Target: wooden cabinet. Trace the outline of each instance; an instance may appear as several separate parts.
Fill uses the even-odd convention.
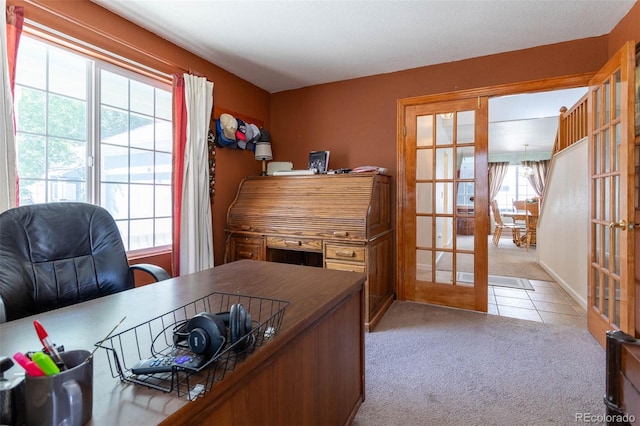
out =
[[[474,220],[473,214],[474,214],[474,206],[457,206],[457,210],[458,216],[456,222],[457,230],[457,234],[462,235],[474,235],[475,231]]]
[[[321,267],[338,270],[361,272],[367,275],[365,286],[365,326],[367,330],[373,329],[393,300],[393,235],[391,225],[391,210],[390,177],[374,173],[336,175],[248,177],[241,182],[236,198],[229,209],[227,217],[227,236],[226,261],[230,262],[246,258]]]

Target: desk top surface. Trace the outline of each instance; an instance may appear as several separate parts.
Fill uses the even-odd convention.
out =
[[[93,424],[157,424],[174,414],[187,404],[196,405],[204,404],[232,387],[267,358],[317,321],[335,305],[355,292],[360,291],[366,278],[365,274],[267,262],[242,260],[193,274],[168,280],[0,325],[0,355],[10,356],[19,351],[40,350],[41,346],[33,326],[33,320],[38,319],[47,330],[51,341],[68,349],[92,349],[122,318],[127,316],[116,332],[128,329],[213,292],[237,293],[251,296],[286,300],[292,302],[286,309],[280,330],[275,337],[251,354],[202,398],[190,402],[185,398],[121,381],[111,376],[105,351],[98,348],[94,357]],[[22,370],[15,366],[6,373],[7,377]]]

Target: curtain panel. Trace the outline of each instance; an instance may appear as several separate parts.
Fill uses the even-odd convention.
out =
[[[539,197],[543,197],[545,186],[547,179],[550,160],[543,160],[541,161],[530,161],[522,162],[522,165],[530,167],[534,173],[527,178],[529,182]]]
[[[0,112],[1,116],[0,123],[0,212],[10,209],[18,205],[19,196],[18,187],[17,160],[15,134],[15,122],[13,110],[13,94],[14,90],[17,53],[24,20],[24,8],[13,6],[6,7],[6,1],[2,0],[0,4],[5,12],[2,16],[3,21],[0,25],[0,41],[3,46],[1,53],[2,69],[0,73],[0,95],[1,101]]]
[[[181,221],[182,187],[184,179],[184,153],[186,141],[186,126],[187,120],[184,87],[184,77],[180,74],[173,75],[173,135],[174,139],[173,144],[172,169],[172,203],[173,207],[172,252],[172,269],[174,276],[180,276],[180,227]]]
[[[489,170],[489,200],[492,201],[496,198],[499,192],[503,182],[508,170],[510,163],[508,162],[491,162],[488,164]]]
[[[183,106],[178,103],[184,98],[184,113],[179,116],[186,119],[174,122],[176,126],[174,153],[174,228],[179,233],[174,243],[178,249],[173,254],[177,267],[174,271],[174,276],[183,275],[214,267],[212,221],[209,180],[209,149],[208,140],[210,119],[213,107],[213,83],[202,77],[185,74],[182,77],[183,85],[178,78],[174,84],[174,120]],[[184,138],[180,135],[184,131]]]

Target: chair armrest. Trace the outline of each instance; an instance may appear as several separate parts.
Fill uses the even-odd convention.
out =
[[[160,281],[165,280],[171,278],[167,271],[161,267],[152,264],[141,263],[139,264],[130,265],[130,269],[133,273],[133,270],[139,270],[147,273],[151,275],[156,281]]]

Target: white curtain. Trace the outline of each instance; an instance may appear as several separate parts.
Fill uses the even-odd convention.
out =
[[[184,157],[184,174],[180,230],[181,234],[180,243],[180,276],[214,267],[214,257],[211,207],[209,193],[209,182],[208,149],[207,139],[213,103],[213,83],[202,77],[184,74],[185,86],[185,98],[187,115],[185,152]]]
[[[11,93],[7,51],[6,22],[6,0],[0,0],[0,6],[1,12],[0,31],[1,70],[0,75],[0,129],[0,213],[16,206],[16,152],[12,108],[13,102]]]
[[[489,198],[490,202],[494,200],[497,196],[502,186],[502,184],[507,173],[510,163],[508,162],[489,162]]]
[[[540,161],[523,161],[521,165],[532,168],[534,173],[528,177],[528,180],[538,196],[542,197],[543,196],[550,165],[550,160],[544,160]]]

